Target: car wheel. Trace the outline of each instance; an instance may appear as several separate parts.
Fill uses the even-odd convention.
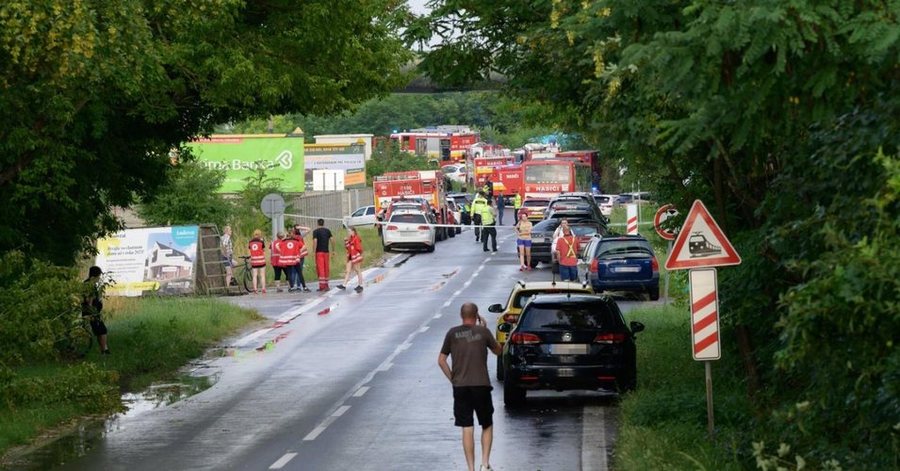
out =
[[[621,387],[622,392],[633,392],[636,388],[637,378],[636,367],[632,367],[631,373],[627,379]]]
[[[455,238],[456,234],[456,233],[452,228],[448,228],[447,233],[448,237],[451,238]]]
[[[514,408],[523,406],[525,403],[527,394],[526,390],[517,386],[514,381],[507,380],[504,383],[503,391],[504,403],[507,407]]]
[[[660,287],[656,286],[649,291],[649,296],[650,300],[655,301],[659,299],[659,288]]]
[[[391,253],[392,251],[391,247],[386,245],[384,246],[383,247],[383,252],[387,253]]]
[[[457,227],[455,231],[456,234],[461,234],[462,230],[461,227]]]
[[[426,252],[430,253],[434,252],[435,248],[435,246],[433,245],[428,245],[426,248]]]
[[[496,377],[498,381],[504,381],[504,371],[503,367],[502,356],[498,355],[496,361],[497,365],[496,372]]]

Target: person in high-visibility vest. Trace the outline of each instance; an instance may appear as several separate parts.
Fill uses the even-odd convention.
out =
[[[520,194],[516,193],[513,200],[514,210],[515,217],[518,222],[519,219],[519,213],[522,206],[522,199]]]
[[[261,277],[261,286],[259,286],[264,294],[266,293],[266,268],[265,243],[261,230],[257,229],[253,231],[253,236],[248,245],[250,256],[250,262],[252,270],[252,292],[258,293],[258,283]]]
[[[476,226],[474,229],[476,239],[476,243],[480,241],[482,220],[481,210],[487,206],[487,201],[483,194],[479,192],[475,196],[469,209],[469,212],[472,224]]]
[[[496,212],[492,201],[488,200],[487,205],[482,206],[481,213],[481,220],[484,227],[482,230],[482,236],[481,238],[484,252],[488,252],[488,238],[492,238],[492,252],[497,252],[497,247],[495,221],[495,216]]]
[[[573,233],[569,227],[563,228],[563,234],[559,239],[556,246],[559,265],[560,277],[562,281],[577,281],[577,267],[579,248],[578,238]]]

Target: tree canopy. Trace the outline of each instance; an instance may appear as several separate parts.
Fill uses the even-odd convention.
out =
[[[78,251],[89,247],[93,236],[118,227],[108,208],[127,205],[156,191],[166,179],[170,151],[179,144],[212,130],[215,124],[297,110],[320,113],[332,112],[393,89],[404,81],[400,68],[409,55],[395,33],[406,16],[405,4],[393,0],[244,2],[239,0],[185,2],[173,0],[7,0],[0,7],[0,252],[13,248],[34,249],[33,254],[60,263],[70,262]]]

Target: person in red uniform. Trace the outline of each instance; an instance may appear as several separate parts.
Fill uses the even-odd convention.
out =
[[[348,229],[348,235],[345,239],[345,247],[347,251],[347,265],[345,277],[342,284],[338,285],[337,288],[342,290],[346,289],[346,284],[348,283],[352,273],[356,272],[358,279],[358,286],[354,289],[358,293],[363,292],[363,278],[361,268],[363,257],[363,251],[362,242],[355,228]]]
[[[265,243],[261,230],[257,229],[253,233],[253,237],[249,242],[248,247],[250,254],[250,262],[252,269],[252,291],[257,294],[260,287],[263,293],[266,293],[266,270]],[[261,284],[257,285],[260,280]]]
[[[560,278],[564,281],[577,281],[577,270],[578,254],[580,250],[578,239],[567,225],[563,230],[563,234],[558,240],[556,246],[559,263]]]
[[[294,239],[299,243],[300,247],[297,263],[294,270],[295,280],[294,287],[296,291],[310,292],[305,281],[303,270],[305,258],[309,253],[304,240],[305,236],[310,230],[309,228],[298,224],[294,226]]]
[[[312,236],[315,243],[314,249],[315,251],[315,261],[319,284],[317,291],[327,291],[329,288],[330,266],[330,258],[334,253],[334,239],[330,230],[326,228],[324,219],[317,219],[317,228],[313,231]]]
[[[292,293],[295,289],[295,278],[294,274],[295,266],[299,261],[299,257],[302,241],[299,244],[292,234],[288,234],[283,239],[281,245],[280,261],[287,279],[289,287],[288,291]]]
[[[281,261],[281,255],[283,247],[284,232],[278,232],[275,240],[270,244],[270,262],[274,270],[274,277],[276,292],[282,292],[281,285],[281,279],[282,275],[285,275],[285,279],[288,279],[287,272]]]

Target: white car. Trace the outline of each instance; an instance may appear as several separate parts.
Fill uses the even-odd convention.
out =
[[[384,224],[383,235],[383,244],[385,253],[397,249],[424,249],[428,252],[433,252],[435,247],[436,229],[430,222],[425,213],[420,210],[406,209],[393,210],[388,222]]]
[[[602,194],[598,194],[593,196],[603,215],[609,217],[613,210],[613,208],[617,195]]]
[[[376,222],[376,214],[374,205],[371,205],[358,208],[351,214],[349,216],[345,216],[343,221],[344,227],[373,226]]]
[[[467,173],[465,165],[450,164],[441,168],[441,169],[445,176],[446,176],[452,181],[460,182],[461,183],[465,183]]]

